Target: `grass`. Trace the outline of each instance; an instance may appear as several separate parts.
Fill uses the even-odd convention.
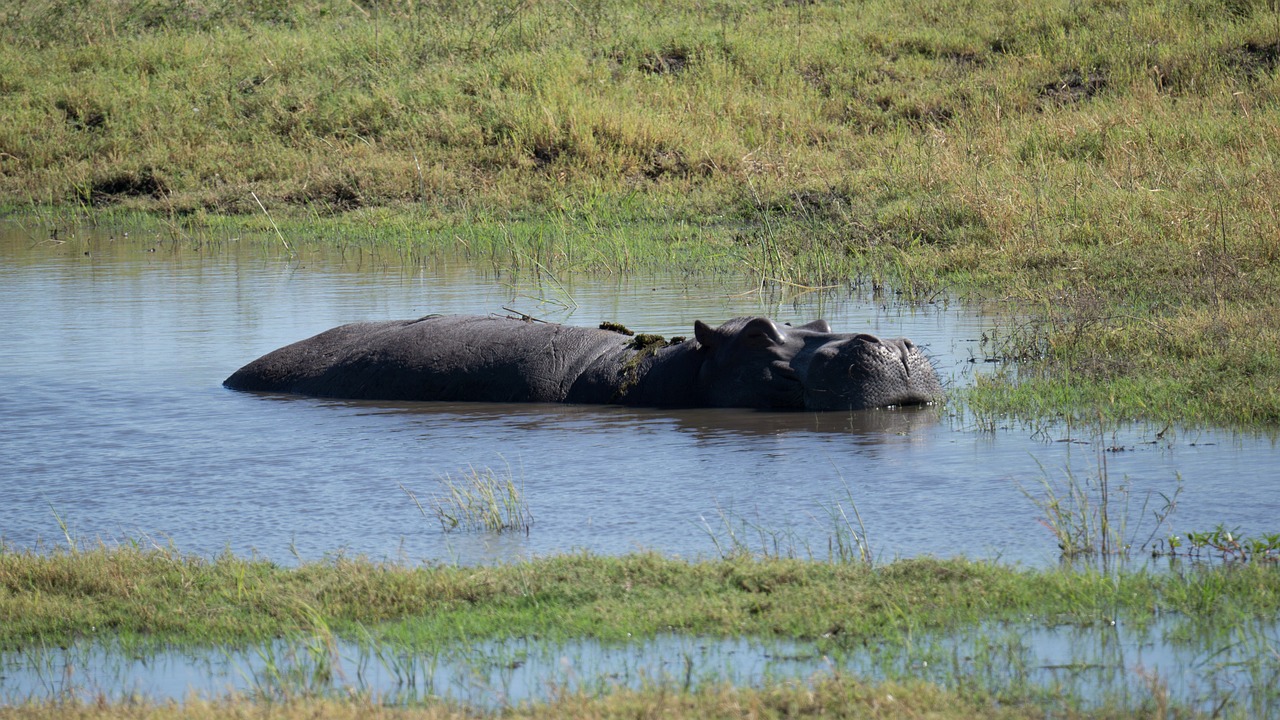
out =
[[[226,555],[205,561],[164,548],[127,545],[32,552],[0,550],[0,649],[25,653],[96,642],[138,658],[160,649],[265,648],[252,697],[183,703],[191,714],[252,711],[328,717],[356,713],[464,713],[463,709],[428,699],[419,709],[392,711],[370,695],[334,696],[333,689],[351,671],[364,672],[369,657],[345,669],[336,644],[342,639],[371,649],[373,662],[389,663],[397,677],[441,652],[522,638],[538,646],[581,639],[623,644],[674,633],[703,638],[746,637],[812,643],[822,655],[869,653],[881,663],[900,656],[956,666],[930,671],[931,685],[918,679],[869,683],[837,674],[799,683],[774,681],[760,688],[733,688],[713,682],[681,686],[659,682],[634,690],[613,687],[605,694],[564,692],[512,712],[590,717],[634,713],[644,708],[699,715],[785,708],[841,718],[839,697],[861,712],[874,699],[883,713],[952,712],[939,717],[984,717],[997,710],[1018,718],[1051,710],[1067,716],[1112,717],[1176,706],[1153,685],[1149,699],[1098,703],[1091,712],[1065,709],[1063,693],[1017,678],[1026,661],[998,633],[1053,628],[1158,628],[1166,642],[1186,644],[1204,653],[1250,648],[1247,659],[1263,676],[1274,671],[1272,624],[1280,607],[1280,573],[1273,564],[1186,565],[1173,572],[1057,568],[1030,570],[962,560],[901,560],[878,565],[742,556],[694,562],[641,553],[622,557],[560,556],[489,567],[403,566],[340,557],[292,568]],[[112,717],[124,711],[162,718],[180,706],[105,699],[87,704],[65,698],[0,707],[0,717]],[[930,638],[976,638],[963,659]],[[1247,712],[1238,702],[1229,715]]]
[[[439,479],[445,494],[434,498],[432,505],[433,515],[446,533],[455,530],[478,530],[498,533],[512,531],[528,533],[533,522],[533,517],[523,493],[523,484],[517,485],[508,467],[505,477],[500,477],[491,469],[477,470],[471,467],[457,478],[447,474]],[[401,489],[411,498],[426,518],[428,514],[411,490],[401,485]]]
[[[825,556],[822,548],[816,549],[792,529],[774,529],[734,512],[731,508],[717,507],[717,518],[714,525],[704,517],[700,518],[704,530],[721,558],[727,560],[738,557],[761,557],[767,559],[790,559],[823,560],[833,563],[856,563],[871,567],[875,564],[875,557],[866,528],[849,487],[841,478],[845,488],[845,500],[822,504],[822,509],[826,518],[812,517],[813,521],[828,528]]]
[[[1082,623],[1096,622],[1123,610],[1134,623],[1165,613],[1184,613],[1190,622],[1214,622],[1195,600],[1206,586],[1217,588],[1212,609],[1230,616],[1267,616],[1280,608],[1280,573],[1264,562],[1237,567],[1189,567],[1178,573],[1018,569],[961,560],[900,560],[873,568],[862,564],[738,556],[694,563],[645,553],[620,557],[558,556],[492,567],[409,567],[341,557],[288,569],[266,561],[224,556],[209,560],[184,556],[170,549],[123,546],[38,553],[5,549],[0,556],[0,648],[10,651],[39,646],[55,646],[102,632],[132,642],[192,644],[243,644],[322,627],[342,636],[375,628],[388,637],[413,638],[429,647],[450,641],[531,636],[616,641],[674,631],[698,635],[825,639],[835,646],[853,646],[900,633],[945,629],[982,621],[1033,616]]]
[[[1153,551],[1156,555],[1184,556],[1196,560],[1209,559],[1219,559],[1226,562],[1280,563],[1280,533],[1267,533],[1252,537],[1241,534],[1238,529],[1230,530],[1220,524],[1212,530],[1187,532],[1184,537],[1176,534],[1163,539]]]
[[[1107,453],[1111,452],[1100,429],[1094,443],[1096,462],[1094,471],[1082,477],[1070,467],[1065,468],[1061,482],[1054,482],[1042,466],[1038,492],[1020,485],[1023,494],[1042,512],[1041,523],[1052,533],[1064,558],[1069,559],[1091,556],[1101,557],[1105,563],[1112,555],[1129,559],[1135,552],[1156,551],[1153,543],[1174,512],[1182,489],[1181,480],[1172,495],[1149,491],[1143,499],[1136,515],[1130,512],[1131,491],[1127,479],[1113,480],[1108,473]],[[1152,520],[1152,526],[1143,539],[1144,521]],[[1129,526],[1130,517],[1137,519],[1134,527]]]
[[[37,1],[0,10],[0,91],[7,113],[0,135],[0,204],[15,213],[143,211],[183,233],[263,233],[264,242],[296,248],[306,241],[396,249],[407,259],[457,253],[481,263],[565,272],[620,273],[646,269],[745,274],[784,287],[890,283],[908,298],[929,298],[944,289],[968,298],[1012,299],[1028,322],[1003,328],[988,352],[1017,364],[963,393],[967,405],[990,415],[1109,417],[1275,426],[1280,420],[1279,246],[1280,10],[1272,0],[973,2],[952,6],[917,0],[794,4],[757,0],[653,6],[629,0],[570,3],[188,0],[184,2]]]

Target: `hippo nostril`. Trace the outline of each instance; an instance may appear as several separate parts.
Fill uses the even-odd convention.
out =
[[[907,376],[911,376],[911,371],[909,358],[914,346],[908,339],[903,339],[898,343],[899,358],[904,368],[904,371]]]
[[[876,336],[864,333],[857,333],[853,339],[859,340],[871,344],[878,344],[882,341]]]

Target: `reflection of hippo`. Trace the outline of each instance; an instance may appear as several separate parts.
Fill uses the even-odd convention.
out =
[[[649,335],[630,337],[614,330],[584,328],[492,316],[430,316],[416,320],[347,324],[272,352],[238,370],[223,383],[233,389],[355,399],[526,402],[608,403],[642,406],[843,410],[928,402],[942,398],[940,383],[928,359],[908,340],[881,340],[866,334],[835,334],[824,320],[795,327],[778,325],[766,318],[736,318],[715,329],[696,321],[694,341],[668,341]]]

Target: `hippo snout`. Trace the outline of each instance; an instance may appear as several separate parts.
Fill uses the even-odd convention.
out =
[[[884,339],[865,333],[817,339],[798,354],[792,364],[804,386],[805,408],[811,410],[854,410],[885,406],[928,403],[941,399],[943,393],[936,372],[931,363],[917,345],[907,338]]]

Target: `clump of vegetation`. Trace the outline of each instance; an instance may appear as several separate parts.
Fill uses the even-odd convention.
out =
[[[1105,449],[1098,444],[1096,470],[1082,477],[1070,468],[1064,470],[1062,482],[1056,483],[1042,470],[1039,494],[1021,486],[1022,493],[1042,512],[1041,522],[1053,535],[1064,558],[1101,556],[1104,560],[1111,556],[1130,557],[1133,552],[1147,549],[1175,511],[1182,488],[1180,483],[1172,495],[1149,492],[1143,497],[1137,513],[1138,524],[1131,528],[1128,523],[1132,508],[1130,487],[1126,481],[1115,482],[1108,474]],[[1144,523],[1148,518],[1152,521],[1150,530],[1143,539]]]
[[[623,324],[611,321],[604,321],[599,324],[599,329],[616,332],[626,336],[632,336],[636,334],[632,331]]]
[[[456,530],[478,530],[498,533],[512,531],[528,534],[534,520],[523,491],[523,484],[516,484],[509,467],[502,477],[489,468],[480,470],[469,468],[457,477],[447,474],[438,479],[445,492],[432,500],[432,513],[445,532]],[[428,513],[411,490],[401,485],[401,489],[409,496],[425,517]]]
[[[1203,559],[1217,559],[1231,563],[1253,562],[1258,563],[1280,563],[1280,533],[1269,533],[1254,537],[1247,537],[1241,534],[1239,529],[1229,530],[1221,524],[1211,531],[1189,532],[1184,536],[1172,535],[1162,541],[1152,551],[1155,556],[1185,557],[1196,560]]]
[[[668,342],[662,335],[642,333],[635,335],[629,346],[645,355],[651,355],[658,350],[668,346]]]
[[[1097,454],[1094,471],[1082,477],[1069,467],[1064,470],[1062,482],[1053,483],[1042,467],[1038,493],[1020,486],[1023,493],[1042,513],[1041,523],[1053,534],[1064,558],[1101,557],[1105,563],[1112,556],[1128,559],[1136,552],[1147,551],[1154,557],[1182,557],[1194,560],[1216,559],[1232,563],[1272,563],[1280,561],[1280,533],[1271,533],[1249,538],[1220,524],[1212,531],[1191,532],[1159,538],[1161,529],[1170,526],[1182,489],[1181,478],[1172,495],[1150,490],[1143,498],[1133,528],[1128,523],[1135,516],[1131,511],[1131,489],[1126,479],[1116,482],[1108,475],[1107,454],[1122,448],[1106,445],[1101,425],[1092,443]]]

